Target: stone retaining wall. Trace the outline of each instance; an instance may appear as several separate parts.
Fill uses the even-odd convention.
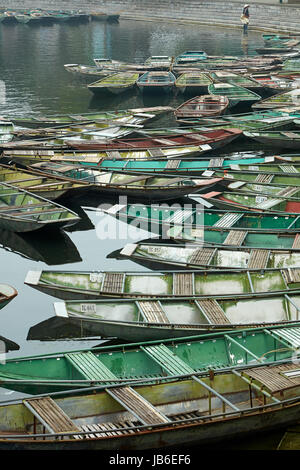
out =
[[[210,1],[206,0],[110,0],[61,0],[41,0],[37,1],[29,0],[7,0],[3,8],[10,9],[38,8],[45,9],[79,9],[89,12],[103,12],[111,14],[120,13],[120,19],[130,19],[152,21],[162,21],[207,24],[230,27],[241,27],[240,16],[244,3],[237,0],[232,0],[228,2],[221,0]],[[265,31],[295,32],[300,33],[300,0],[288,0],[299,3],[294,4],[274,2],[274,0],[264,0],[256,4],[253,0],[250,7],[250,28]]]

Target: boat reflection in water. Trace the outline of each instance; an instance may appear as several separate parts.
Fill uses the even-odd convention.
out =
[[[62,231],[53,232],[49,235],[41,236],[41,231],[37,234],[33,233],[27,234],[16,234],[16,233],[4,230],[0,230],[0,248],[17,254],[25,258],[37,261],[41,261],[49,265],[57,265],[69,263],[74,263],[82,261],[79,253],[75,245],[66,233]]]
[[[99,335],[95,338],[95,334],[91,332],[88,327],[83,327],[80,325],[69,324],[71,323],[66,319],[56,317],[52,317],[39,323],[30,328],[28,332],[27,339],[28,340],[50,341],[71,339],[76,340],[84,339],[88,338],[90,340],[95,339],[99,339]]]
[[[0,335],[0,357],[2,353],[5,353],[11,351],[19,350],[20,348],[20,346],[16,343]]]

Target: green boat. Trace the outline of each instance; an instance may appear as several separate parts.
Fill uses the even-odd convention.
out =
[[[265,326],[282,325],[294,322],[299,326],[300,296],[299,292],[291,294],[261,295],[257,296],[253,294],[240,298],[226,296],[214,295],[199,297],[184,297],[180,299],[150,298],[122,299],[81,301],[71,300],[54,304],[56,318],[65,323],[81,327],[85,332],[84,337],[96,336],[113,337],[132,342],[138,342],[205,334],[214,331],[224,331]],[[42,330],[43,322],[31,328]]]
[[[296,149],[300,149],[300,131],[269,131],[265,132],[263,131],[253,132],[245,131],[244,134],[246,136],[264,144],[274,146],[281,148]]]
[[[52,168],[49,163],[47,170],[39,171],[39,175],[57,177],[71,185],[79,183],[83,189],[94,191],[105,194],[122,195],[151,200],[156,199],[160,200],[171,199],[177,199],[189,193],[205,191],[220,181],[220,178],[205,178],[194,180],[169,176],[163,177],[158,177],[150,175],[144,175],[136,176],[113,172],[105,172],[101,171],[96,168],[86,168],[82,165],[78,167],[74,165],[63,165]]]
[[[174,60],[173,57],[161,55],[153,55],[155,56],[151,56],[145,60],[144,64],[145,66],[149,66],[154,69],[157,70],[161,70],[170,69]]]
[[[6,306],[10,301],[18,295],[18,294],[17,290],[9,285],[4,284],[0,284],[0,310]]]
[[[66,71],[76,74],[78,74],[83,77],[92,79],[96,79],[94,77],[106,77],[106,76],[111,74],[111,71],[105,70],[103,70],[95,65],[93,66],[74,63],[70,63],[68,64],[64,64],[64,67]]]
[[[199,227],[188,227],[176,226],[168,229],[166,233],[168,239],[174,240],[179,243],[187,242],[207,245],[212,246],[229,246],[234,247],[236,246],[248,248],[256,248],[272,250],[290,249],[296,252],[300,250],[300,236],[299,229],[297,233],[290,234],[285,231],[275,233],[271,233],[268,231],[256,230],[246,231],[248,230],[228,229],[218,230],[208,227],[203,228]]]
[[[174,364],[171,350],[167,348],[160,351],[160,359],[172,356],[172,363],[167,366],[167,374],[180,371],[186,375],[174,379],[172,376],[156,377],[155,384],[125,382],[123,386],[113,383],[105,386],[93,387],[80,393],[75,391],[38,396],[4,402],[0,407],[0,450],[90,450],[107,451],[116,453],[123,449],[135,451],[159,449],[167,446],[167,450],[190,446],[202,449],[209,444],[215,445],[220,441],[237,439],[261,432],[267,433],[296,423],[300,416],[299,385],[299,372],[296,364],[289,360],[212,371],[196,372],[182,360]],[[190,463],[190,455],[176,455],[176,461],[180,460],[186,464]],[[240,352],[236,343],[232,344],[227,334],[227,340],[236,353],[240,356]],[[170,457],[174,463],[174,453]],[[114,372],[109,375],[114,378]]]
[[[137,226],[145,231],[159,233],[159,235],[164,237],[168,235],[167,231],[172,227],[176,232],[176,227],[187,229],[197,229],[201,234],[201,229],[216,231],[222,234],[215,234],[215,237],[221,237],[232,230],[242,231],[248,234],[257,232],[275,234],[285,233],[292,235],[300,231],[300,217],[299,213],[283,213],[277,212],[231,211],[209,208],[200,205],[194,206],[186,204],[183,206],[176,204],[170,206],[166,204],[155,205],[157,204],[146,205],[138,203],[129,205],[115,204],[109,208],[95,209],[112,216],[124,222]]]
[[[208,59],[207,58],[207,54],[203,51],[186,51],[175,57],[174,64],[177,65],[183,65],[196,63],[200,61]]]
[[[253,79],[247,76],[240,74],[234,73],[230,71],[216,70],[218,71],[211,71],[210,76],[214,83],[227,83],[238,86],[243,87],[252,91],[258,91],[264,88],[260,83]]]
[[[165,271],[160,273],[147,271],[137,272],[109,271],[60,271],[54,270],[28,271],[24,283],[29,286],[42,292],[64,300],[97,300],[106,298],[121,299],[133,299],[145,297],[152,298],[178,298],[190,296],[204,297],[213,294],[215,295],[241,297],[251,294],[260,295],[282,293],[288,294],[299,290],[300,286],[299,268],[280,268],[257,272],[245,269],[237,272],[223,270],[191,271]]]
[[[219,117],[211,118],[198,118],[193,121],[193,123],[200,126],[219,127],[225,128],[225,126],[232,126],[244,130],[254,131],[257,129],[265,129],[272,130],[280,128],[288,129],[289,127],[294,126],[294,120],[299,118],[300,110],[297,107],[293,108],[286,108],[253,112],[240,114],[228,115],[223,115]]]
[[[37,230],[44,227],[59,228],[68,226],[78,222],[79,218],[74,212],[58,204],[31,193],[25,190],[3,182],[0,182],[0,228],[15,232],[25,232]]]
[[[196,201],[210,208],[212,204],[217,208],[233,210],[247,210],[281,212],[283,215],[288,212],[300,213],[300,201],[299,199],[300,191],[298,187],[255,185],[241,181],[237,181],[233,183],[230,183],[224,191],[215,191],[205,194],[201,194],[201,200],[198,196],[190,195],[193,199],[197,198]]]
[[[175,82],[176,89],[181,93],[191,93],[195,96],[207,93],[208,85],[212,83],[212,81],[208,73],[206,73],[199,71],[192,72],[181,73]]]
[[[243,87],[238,86],[230,83],[213,83],[208,86],[208,93],[214,95],[222,95],[226,96],[229,100],[229,107],[231,108],[239,104],[251,104],[257,101],[261,101],[261,97],[257,94]]]
[[[288,169],[288,165],[297,167],[300,162],[300,157],[293,156],[293,161],[288,160],[287,157],[281,157],[277,156],[271,157],[262,157],[252,158],[245,154],[244,158],[236,159],[211,158],[210,160],[184,160],[176,159],[168,161],[160,160],[137,160],[129,159],[125,161],[106,159],[98,163],[98,168],[107,171],[113,171],[131,174],[161,174],[159,175],[169,174],[181,176],[202,176],[209,175],[211,171],[220,170],[220,175],[223,171],[223,177],[227,177],[223,170],[233,170],[240,166],[241,171],[248,171],[252,166],[258,172],[271,171],[281,171],[279,165],[286,168],[287,173],[293,172],[292,168]],[[35,164],[41,168],[48,166],[48,162],[42,162]],[[51,162],[51,165],[55,164]]]
[[[88,85],[87,84],[87,88],[96,95],[101,94],[108,92],[116,95],[125,92],[134,88],[139,77],[139,73],[123,72],[120,73],[114,73]]]
[[[8,183],[20,188],[50,200],[54,200],[64,195],[79,192],[85,188],[85,185],[80,183],[80,181],[66,181],[58,175],[55,177],[50,175],[46,176],[42,175],[38,175],[36,170],[21,170],[10,165],[0,164],[0,182]]]
[[[62,124],[73,124],[85,122],[105,121],[114,123],[140,125],[150,120],[152,120],[166,113],[173,111],[172,107],[164,106],[159,106],[157,107],[135,108],[124,110],[117,110],[96,112],[77,114],[58,114],[50,116],[38,116],[3,117],[1,118],[12,122],[16,125],[28,127],[45,127]]]
[[[108,258],[126,259],[130,259],[150,269],[172,269],[203,270],[213,269],[239,271],[247,269],[261,272],[270,269],[298,268],[300,264],[300,255],[299,251],[289,250],[274,250],[254,248],[247,248],[236,246],[233,250],[231,246],[215,247],[203,246],[189,243],[185,245],[166,243],[154,243],[141,242],[133,244],[128,244],[122,249],[110,254]]]
[[[292,323],[288,326],[267,327],[232,330],[225,333],[214,333],[186,338],[175,338],[156,341],[109,346],[104,346],[97,348],[34,356],[20,357],[6,360],[5,364],[0,364],[0,378],[2,387],[29,394],[50,393],[67,390],[82,389],[94,385],[123,384],[152,382],[157,378],[169,376],[179,376],[224,368],[242,368],[249,364],[254,365],[263,364],[297,357],[297,351],[300,344],[300,328],[298,323]]]
[[[300,181],[297,174],[300,173],[300,165],[293,165],[283,161],[281,164],[275,164],[243,165],[232,163],[229,170],[224,174],[224,170],[215,169],[211,175],[223,177],[225,182],[227,179],[241,181],[248,183],[253,183],[257,185],[257,190],[267,188],[270,186],[275,187],[277,186],[281,188],[285,186],[294,186],[292,187],[300,186]]]
[[[252,104],[252,109],[273,109],[285,107],[299,107],[300,103],[300,90],[297,88],[287,92],[279,93],[270,97],[264,99],[256,103]]]

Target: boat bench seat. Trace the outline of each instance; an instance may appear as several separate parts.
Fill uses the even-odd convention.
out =
[[[147,149],[151,157],[155,158],[156,157],[165,157],[165,155],[162,151],[162,149],[158,148],[149,148]]]
[[[295,236],[294,241],[292,247],[292,249],[300,249],[300,235],[298,232]]]
[[[259,174],[255,179],[255,183],[271,183],[271,182],[274,177],[274,175],[263,174]]]
[[[212,248],[199,248],[199,249],[195,251],[189,259],[187,264],[192,265],[190,264],[201,265],[205,265],[209,264],[209,263],[213,257],[216,251],[216,249]]]
[[[206,318],[208,319],[209,323],[214,324],[222,324],[220,325],[230,324],[230,322],[225,313],[221,307],[215,299],[204,299],[200,300],[197,300],[196,303]]]
[[[169,323],[168,317],[166,315],[159,301],[138,301],[136,303],[138,307],[140,312],[147,322],[156,323],[165,323],[165,324]]]
[[[181,160],[170,159],[169,161],[168,159],[167,165],[166,163],[165,169],[177,169],[179,166],[181,162]]]
[[[192,273],[173,273],[173,294],[176,295],[180,295],[187,296],[194,295],[194,274]]]
[[[162,369],[166,371],[168,375],[181,375],[194,374],[195,370],[192,368],[177,355],[172,352],[167,346],[161,344],[156,346],[141,346],[141,349],[157,363],[161,366]]]
[[[101,292],[112,293],[122,293],[123,291],[123,286],[125,277],[125,273],[105,273],[101,290]]]
[[[91,352],[89,350],[88,352],[78,353],[68,353],[63,356],[72,364],[75,369],[83,375],[85,379],[93,381],[103,381],[107,380],[109,384],[118,382],[118,378]]]
[[[122,405],[126,409],[130,412],[143,424],[162,424],[166,423],[170,421],[165,415],[157,410],[154,406],[131,387],[126,386],[122,387],[106,389],[106,392]]]
[[[253,249],[250,251],[250,255],[247,266],[247,269],[263,269],[267,267],[268,262],[270,254],[270,250]]]
[[[225,245],[230,245],[241,246],[244,241],[246,237],[248,232],[246,231],[234,230],[230,230],[226,238],[223,243]]]
[[[57,404],[51,397],[43,397],[41,398],[32,398],[23,400],[23,403],[33,414],[45,427],[49,432],[53,434],[80,431],[80,430],[75,424]]]
[[[214,158],[210,159],[209,163],[208,168],[217,167],[222,167],[224,160],[224,158]]]
[[[228,212],[222,216],[217,222],[215,222],[213,226],[216,227],[229,228],[231,227],[246,214],[242,213],[232,213]]]

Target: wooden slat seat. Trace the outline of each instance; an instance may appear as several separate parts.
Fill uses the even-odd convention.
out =
[[[228,234],[226,238],[223,243],[225,245],[232,245],[241,246],[245,239],[247,234],[247,231],[231,230]]]
[[[252,368],[241,372],[245,375],[259,382],[269,389],[270,393],[274,393],[289,389],[300,385],[300,375],[296,377],[288,377],[283,374],[288,371],[299,370],[299,364],[284,364],[271,366]]]
[[[300,282],[300,268],[286,268],[288,269],[283,269],[282,272],[287,283],[287,284],[291,283],[295,283]]]
[[[258,183],[270,183],[272,180],[274,176],[275,175],[269,174],[258,174],[256,178],[255,177],[255,182]]]
[[[267,267],[268,262],[270,254],[270,250],[258,250],[252,249],[250,253],[250,255],[247,266],[247,269],[263,269]]]
[[[159,301],[138,301],[137,304],[139,309],[146,321],[153,323],[169,323],[169,321]]]
[[[159,148],[149,148],[147,149],[151,157],[155,158],[156,157],[163,157],[165,156],[161,149]]]
[[[54,434],[71,432],[80,431],[80,430],[75,424],[57,404],[51,397],[43,397],[41,398],[32,398],[23,400],[23,403],[45,427],[49,432]]]
[[[179,167],[181,160],[171,159],[169,161],[168,159],[167,165],[166,163],[165,169],[177,169]]]
[[[181,223],[193,215],[193,210],[191,209],[182,209],[184,210],[180,210],[176,211],[169,217],[165,220],[165,223]]]
[[[210,159],[209,163],[208,168],[217,167],[222,167],[224,160],[224,158],[214,158]]]
[[[270,335],[279,340],[283,340],[290,348],[294,350],[299,348],[300,346],[300,328],[298,327],[291,327],[287,328],[280,328],[268,331],[272,334]]]
[[[298,232],[295,236],[294,241],[292,247],[292,249],[300,249],[300,235]]]
[[[106,151],[106,154],[108,158],[113,159],[121,159],[122,157],[119,151]]]
[[[122,293],[123,291],[123,286],[125,277],[125,273],[105,273],[104,275],[103,282],[101,290],[102,292],[113,293]]]
[[[140,421],[144,424],[162,424],[166,423],[170,421],[164,414],[160,412],[149,402],[132,388],[130,387],[119,387],[117,388],[111,388],[106,390],[108,394],[116,400],[126,409],[130,412]]]
[[[93,381],[103,381],[107,380],[111,383],[115,383],[114,381],[118,382],[118,378],[95,356],[92,352],[88,351],[89,352],[77,353],[68,353],[63,356],[82,374],[84,378]]]
[[[225,313],[218,303],[215,299],[203,299],[201,300],[197,300],[196,302],[200,309],[207,319],[211,324],[229,324],[230,322]]]
[[[200,248],[193,253],[188,262],[188,264],[201,265],[208,265],[211,260],[213,256],[216,251],[216,249],[212,248]]]
[[[176,142],[163,138],[155,138],[151,139],[155,142],[156,142],[165,146],[172,146],[176,145]]]
[[[292,165],[285,164],[283,165],[279,165],[279,167],[283,172],[288,173],[298,173],[298,169]]]
[[[181,375],[192,374],[196,371],[193,369],[185,362],[178,356],[172,352],[169,348],[162,344],[158,345],[152,346],[141,346],[141,349],[156,362],[170,375]]]
[[[227,228],[231,227],[239,220],[244,216],[244,213],[231,213],[229,212],[225,214],[212,226],[217,227],[222,227]]]
[[[176,295],[190,296],[194,294],[194,274],[192,273],[174,273],[173,276],[173,294]]]
[[[192,140],[203,142],[209,140],[209,141],[212,139],[203,135],[187,135],[188,138]]]

